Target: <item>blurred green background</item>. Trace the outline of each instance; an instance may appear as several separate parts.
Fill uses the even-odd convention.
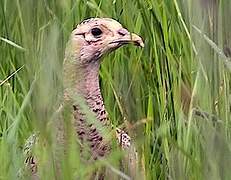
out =
[[[113,124],[123,126],[127,128],[136,144],[140,161],[139,167],[147,179],[230,179],[231,175],[231,105],[230,87],[231,83],[231,20],[231,0],[114,0],[108,1],[94,0],[0,0],[0,129],[0,179],[15,179],[19,168],[23,166],[23,157],[21,149],[25,141],[32,132],[41,131],[44,137],[49,134],[49,122],[58,104],[57,98],[60,94],[62,85],[62,64],[64,56],[65,45],[73,28],[84,19],[91,17],[110,17],[117,20],[130,31],[141,35],[145,42],[145,49],[134,48],[130,45],[120,49],[106,57],[101,65],[100,78],[100,83],[107,111]],[[86,168],[77,161],[66,162],[67,167],[63,179],[85,179],[91,168]],[[42,179],[55,179],[55,172],[46,165],[42,169]],[[40,148],[39,153],[44,161],[49,159],[49,152]],[[74,163],[76,169],[68,170]]]

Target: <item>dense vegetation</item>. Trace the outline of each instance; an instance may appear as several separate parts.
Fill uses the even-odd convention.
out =
[[[107,109],[113,124],[123,126],[127,128],[135,141],[140,159],[140,171],[144,172],[146,179],[231,179],[231,116],[230,112],[231,102],[230,96],[231,88],[231,60],[231,1],[227,0],[171,0],[115,0],[111,1],[89,0],[0,0],[0,130],[0,179],[15,179],[19,168],[23,166],[23,156],[20,150],[25,141],[32,132],[40,131],[43,141],[49,144],[49,134],[51,130],[49,123],[58,104],[57,99],[61,91],[62,67],[65,45],[72,29],[82,20],[91,17],[111,17],[117,20],[131,31],[141,35],[145,42],[145,49],[134,48],[130,45],[120,49],[106,57],[102,63],[100,75],[102,91]],[[70,151],[70,160],[65,162],[64,179],[84,178],[92,170],[95,164],[89,167],[84,167],[80,162],[73,147]],[[55,172],[47,161],[52,161],[50,154],[51,150],[40,147],[37,151],[43,165],[39,171],[44,179],[53,179]]]

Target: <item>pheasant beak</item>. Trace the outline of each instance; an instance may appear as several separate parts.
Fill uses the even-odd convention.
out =
[[[127,42],[130,43],[134,43],[135,45],[143,48],[144,46],[144,45],[143,41],[141,37],[133,33],[132,33],[128,35],[127,40],[128,38]],[[126,40],[125,41],[126,43]]]

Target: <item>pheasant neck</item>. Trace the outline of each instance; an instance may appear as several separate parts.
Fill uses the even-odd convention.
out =
[[[71,100],[72,95],[77,93],[77,97],[83,97],[84,102],[88,105],[89,110],[93,112],[96,118],[100,123],[100,124],[104,126],[108,126],[109,122],[107,113],[105,109],[102,96],[100,91],[99,80],[99,71],[100,61],[91,62],[86,66],[79,66],[76,62],[78,61],[70,61],[73,59],[67,59],[64,63],[64,100]],[[81,110],[81,103],[73,103],[74,111],[73,113],[74,117],[74,127],[78,135],[79,139],[85,142],[88,142],[94,159],[98,158],[97,157],[106,155],[110,150],[110,145],[104,139],[102,135],[97,127],[87,121],[86,115]]]
[[[101,123],[106,124],[108,119],[108,116],[106,111],[100,89],[99,82],[99,64],[94,65],[94,64],[90,66],[88,66],[85,70],[83,86],[84,88],[82,92],[87,104],[92,111],[96,114],[96,117]]]
[[[68,68],[65,73],[65,68],[64,71],[64,76],[65,78],[65,74],[74,74],[74,76],[70,77],[71,76],[66,76],[64,83],[67,84],[67,87],[75,89],[75,93],[76,91],[78,96],[79,95],[83,97],[85,102],[91,111],[95,113],[97,120],[98,120],[103,124],[107,124],[108,118],[107,112],[106,112],[103,100],[100,89],[99,82],[99,68],[100,64],[97,60],[96,62],[88,64],[87,66],[83,67],[75,66],[75,73],[72,73],[73,69],[69,68]],[[69,94],[64,91],[64,94]]]

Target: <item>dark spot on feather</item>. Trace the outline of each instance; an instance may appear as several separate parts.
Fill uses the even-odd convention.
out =
[[[99,139],[99,135],[97,135],[93,136],[90,140],[91,141],[97,141]]]
[[[93,109],[93,113],[94,111],[95,113],[99,111],[99,109]]]
[[[28,162],[30,158],[31,157],[27,157],[25,161],[25,164],[28,163]]]
[[[95,147],[95,143],[92,143],[91,146],[91,148],[94,148]]]
[[[76,112],[77,108],[77,107],[74,105],[73,107]]]
[[[91,128],[91,133],[95,133],[96,132],[96,128],[92,129]]]
[[[102,156],[100,157],[104,156],[104,152],[102,151],[103,152],[99,152],[99,156]]]
[[[100,112],[101,116],[105,114],[106,113],[105,110],[103,110]]]
[[[79,136],[84,135],[86,133],[83,131],[79,131],[77,132]]]
[[[105,146],[101,149],[104,151],[107,150],[107,146]]]

